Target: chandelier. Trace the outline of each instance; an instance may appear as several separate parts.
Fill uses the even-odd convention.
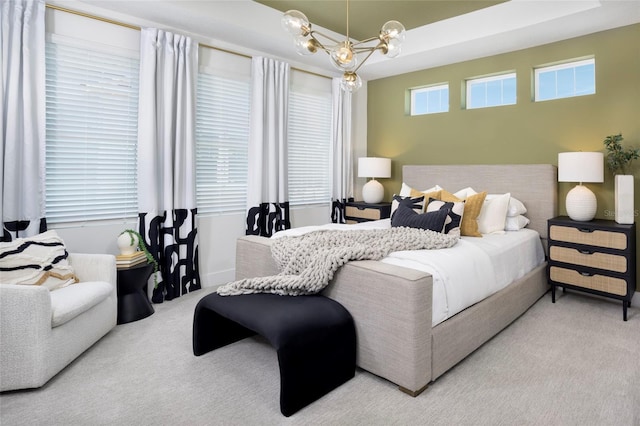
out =
[[[349,36],[349,1],[347,0],[347,27],[346,40],[339,41],[312,29],[312,25],[304,14],[297,10],[290,10],[284,13],[282,20],[282,27],[294,37],[294,43],[297,53],[301,55],[308,55],[313,54],[319,50],[323,50],[330,56],[331,62],[338,70],[344,71],[341,86],[345,91],[354,92],[362,86],[362,81],[356,72],[376,50],[380,50],[385,56],[392,58],[397,56],[400,52],[401,45],[405,37],[405,28],[400,22],[393,20],[386,22],[382,27],[378,36],[359,41],[352,41]],[[358,55],[365,57],[360,61]]]

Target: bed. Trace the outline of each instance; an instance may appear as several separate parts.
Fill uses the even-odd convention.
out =
[[[427,386],[519,317],[548,290],[545,261],[520,278],[497,292],[434,326],[432,307],[433,277],[425,272],[379,261],[353,261],[342,267],[322,294],[339,302],[350,312],[355,321],[357,338],[357,366],[397,384],[402,391],[414,396],[422,392]],[[547,236],[547,219],[557,216],[557,168],[551,165],[404,165],[403,170],[403,182],[414,188],[429,188],[437,184],[452,191],[471,186],[478,190],[496,194],[509,192],[525,204],[530,222],[527,228],[537,231],[545,248]],[[236,250],[236,279],[273,275],[279,273],[270,253],[272,239],[247,235],[238,240]]]

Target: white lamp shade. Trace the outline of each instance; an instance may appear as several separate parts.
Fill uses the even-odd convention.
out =
[[[391,177],[391,159],[375,157],[362,157],[358,159],[358,177],[385,178]]]
[[[604,182],[604,155],[600,152],[567,152],[558,154],[558,182],[587,182],[600,183]]]

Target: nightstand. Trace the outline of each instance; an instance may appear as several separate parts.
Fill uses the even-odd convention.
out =
[[[389,218],[391,210],[391,203],[379,203],[373,204],[362,202],[352,202],[354,201],[345,203],[345,217],[346,223],[351,224],[362,222],[371,221]]]
[[[548,233],[549,257],[547,273],[552,292],[552,302],[555,303],[555,290],[557,286],[572,290],[576,290],[620,300],[623,304],[623,320],[627,321],[627,308],[631,306],[631,300],[636,288],[636,237],[635,224],[627,225],[618,224],[614,221],[597,219],[586,222],[574,221],[564,215],[548,220]]]

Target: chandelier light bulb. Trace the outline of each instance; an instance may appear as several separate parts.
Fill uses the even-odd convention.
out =
[[[296,51],[300,55],[309,55],[314,54],[317,50],[317,45],[313,39],[303,36],[299,36],[294,38],[294,44]]]
[[[341,88],[345,91],[350,92],[354,92],[362,87],[362,81],[360,77],[354,72],[345,72],[341,81]]]
[[[305,36],[309,34],[311,27],[311,25],[307,17],[302,12],[295,10],[288,10],[283,16],[281,22],[283,28],[293,36]]]
[[[401,50],[401,42],[396,39],[391,39],[386,45],[386,51],[387,52],[383,51],[387,57],[391,58],[395,58],[396,57],[400,54]]]
[[[349,41],[345,41],[340,43],[339,43],[332,48],[330,54],[332,62],[337,69],[342,70],[352,70],[356,68],[357,64],[357,58],[353,50]]]
[[[386,41],[392,40],[393,39],[398,40],[400,44],[404,41],[406,33],[405,27],[399,22],[394,20],[392,20],[385,23],[382,28],[380,32],[382,38]]]

